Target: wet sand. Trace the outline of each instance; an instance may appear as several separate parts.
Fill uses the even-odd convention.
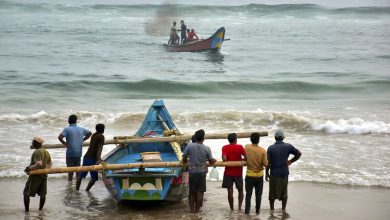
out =
[[[390,215],[390,189],[381,187],[357,187],[305,182],[289,182],[289,198],[286,213],[281,212],[281,203],[276,200],[274,213],[270,212],[268,200],[268,184],[265,183],[260,216],[254,213],[254,199],[253,197],[251,215],[246,215],[241,211],[230,211],[228,206],[226,190],[221,188],[221,182],[208,182],[203,211],[198,214],[190,214],[186,199],[177,203],[136,204],[116,204],[111,198],[100,180],[88,193],[84,191],[88,181],[83,181],[80,192],[74,190],[74,183],[69,185],[66,179],[54,178],[49,178],[47,200],[43,211],[38,211],[39,197],[31,198],[30,213],[25,214],[23,204],[22,193],[26,179],[22,178],[1,178],[0,183],[0,213],[1,219],[108,219],[230,219],[327,219],[363,219],[388,220]],[[237,208],[237,200],[235,200],[235,208]]]

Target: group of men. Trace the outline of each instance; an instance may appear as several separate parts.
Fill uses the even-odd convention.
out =
[[[195,32],[195,30],[193,29],[188,29],[183,20],[181,20],[181,26],[179,30],[176,28],[176,21],[174,21],[172,27],[171,26],[170,37],[168,43],[169,44],[180,44],[178,43],[183,44],[196,40],[199,40],[199,38]],[[180,31],[181,34],[180,38],[177,33],[179,31]]]
[[[67,167],[76,167],[81,165],[82,148],[83,142],[91,137],[89,147],[83,158],[83,166],[88,166],[98,164],[102,162],[101,155],[105,139],[104,135],[105,125],[103,124],[97,124],[95,128],[96,132],[93,134],[88,130],[77,125],[77,115],[70,115],[68,119],[69,126],[64,129],[63,130],[58,137],[59,141],[66,147],[66,161]],[[39,211],[44,207],[47,190],[47,174],[43,174],[41,175],[30,175],[27,181],[23,192],[24,196],[24,201],[25,211],[28,212],[29,210],[30,197],[34,197],[37,193],[40,197]],[[24,172],[28,173],[33,170],[39,169],[50,168],[52,164],[50,153],[42,147],[44,140],[42,137],[37,136],[32,139],[32,146],[35,150],[32,155],[30,165],[25,168]],[[97,171],[90,171],[91,179],[86,188],[88,192],[90,189],[98,179],[98,175]],[[76,182],[76,190],[79,190],[82,179],[86,177],[88,172],[81,172],[76,174],[77,179]],[[70,183],[73,179],[73,171],[68,174],[68,180]]]
[[[251,201],[253,190],[255,188],[255,208],[256,214],[260,214],[260,209],[263,189],[264,175],[264,170],[266,170],[265,176],[265,180],[269,182],[269,195],[270,209],[274,211],[274,202],[277,199],[282,201],[282,210],[286,209],[288,195],[287,192],[289,169],[287,168],[301,157],[301,152],[292,145],[284,142],[284,135],[283,131],[279,130],[275,132],[275,143],[267,148],[267,152],[263,147],[259,146],[260,137],[260,133],[252,133],[250,138],[251,144],[246,145],[245,148],[241,145],[237,144],[237,135],[234,133],[229,134],[227,138],[230,143],[222,147],[222,157],[223,161],[238,161],[247,160],[247,169],[245,179],[245,189],[246,193],[245,202],[245,213],[250,214]],[[189,205],[192,213],[198,213],[203,203],[203,195],[206,190],[206,186],[207,160],[211,165],[216,162],[212,155],[209,147],[203,144],[205,133],[203,130],[199,130],[194,134],[195,139],[194,143],[188,144],[183,153],[183,164],[188,162],[189,168]],[[229,205],[231,210],[234,210],[233,185],[235,185],[238,191],[238,209],[241,210],[244,196],[243,189],[244,183],[242,175],[243,171],[243,167],[225,167],[225,170],[222,185],[223,188],[227,188]],[[295,156],[289,160],[291,154]]]
[[[275,144],[271,145],[267,151],[259,145],[260,137],[260,133],[252,133],[250,139],[252,144],[245,145],[245,149],[242,145],[237,144],[237,135],[234,133],[229,134],[227,138],[230,143],[222,147],[222,157],[223,161],[247,161],[247,170],[245,180],[245,189],[246,193],[245,204],[245,213],[250,214],[251,200],[253,189],[255,189],[256,204],[255,209],[258,215],[260,210],[263,187],[264,168],[266,168],[266,174],[265,179],[269,182],[269,199],[271,211],[274,209],[274,202],[277,199],[282,201],[282,209],[285,210],[287,202],[287,188],[289,171],[288,166],[300,158],[301,152],[290,144],[283,142],[284,138],[283,132],[279,130],[275,134]],[[69,126],[64,129],[58,137],[59,141],[66,147],[66,163],[68,167],[73,167],[80,166],[81,162],[82,150],[83,142],[92,136],[89,147],[83,159],[83,166],[99,164],[102,160],[101,155],[104,142],[104,124],[97,124],[95,133],[93,134],[88,130],[77,125],[77,115],[70,115],[68,119]],[[213,157],[209,147],[203,144],[205,136],[204,130],[197,130],[194,135],[191,143],[187,145],[183,152],[182,163],[188,163],[189,167],[189,205],[192,213],[198,213],[203,204],[203,196],[206,191],[206,175],[208,170],[207,163],[214,164],[216,161]],[[238,209],[241,210],[244,196],[243,187],[242,167],[226,167],[223,178],[222,187],[227,188],[228,194],[228,200],[231,210],[234,210],[233,187],[234,183],[238,191]],[[36,194],[40,195],[39,211],[44,207],[47,190],[47,174],[42,175],[30,175],[27,181],[23,192],[24,198],[25,212],[29,211],[30,198]],[[49,152],[42,147],[44,139],[38,136],[33,138],[32,142],[32,146],[35,150],[32,155],[30,165],[26,167],[24,171],[28,173],[33,170],[40,169],[51,168],[52,162]],[[90,191],[90,189],[98,179],[98,173],[95,171],[90,171],[91,179],[85,191]],[[86,177],[87,172],[77,173],[76,190],[79,190],[82,179]],[[73,178],[73,173],[68,173],[68,181],[71,182]],[[293,159],[288,160],[290,154],[294,155]]]

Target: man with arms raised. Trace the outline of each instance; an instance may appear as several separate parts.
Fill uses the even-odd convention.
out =
[[[204,192],[206,191],[206,180],[207,160],[210,164],[214,164],[216,161],[212,156],[210,148],[204,145],[203,144],[205,134],[204,130],[199,130],[195,132],[195,136],[196,142],[188,144],[183,152],[183,163],[187,163],[189,158],[189,202],[191,213],[198,213],[200,208],[202,205]]]
[[[83,142],[89,138],[92,134],[90,131],[84,128],[77,126],[76,122],[77,122],[77,115],[70,115],[68,119],[69,126],[64,129],[58,137],[58,139],[66,148],[66,161],[67,167],[73,167],[80,166],[82,153]],[[71,182],[73,178],[73,172],[68,172],[68,181]],[[64,138],[67,138],[65,143]]]
[[[238,210],[241,210],[243,198],[244,197],[243,190],[243,182],[242,173],[243,167],[225,167],[223,179],[222,188],[227,188],[228,194],[228,199],[231,210],[234,210],[233,187],[234,183],[238,192]],[[242,145],[237,144],[237,133],[232,133],[228,135],[228,140],[230,144],[223,146],[222,151],[222,157],[223,161],[242,161],[245,157],[245,151]]]

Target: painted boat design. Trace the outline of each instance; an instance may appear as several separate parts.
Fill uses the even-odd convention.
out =
[[[225,39],[225,28],[221,27],[210,37],[206,39],[192,42],[184,44],[164,44],[164,45],[168,51],[177,52],[200,52],[207,51],[216,52],[220,51],[220,50]]]
[[[183,172],[182,167],[166,168],[141,168],[118,170],[106,170],[102,172],[103,181],[106,187],[113,197],[117,202],[128,201],[176,201],[180,200],[188,195],[188,172]],[[104,161],[110,164],[139,163],[148,162],[149,159],[170,162],[180,161],[182,157],[182,151],[185,147],[185,143],[180,144],[176,142],[155,142],[151,143],[133,143],[117,147],[110,152],[104,157]],[[143,137],[157,137],[178,134],[178,130],[173,122],[171,117],[162,100],[156,100],[151,106],[141,126],[134,136]]]

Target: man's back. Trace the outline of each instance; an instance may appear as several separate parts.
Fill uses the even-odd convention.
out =
[[[226,161],[240,161],[242,160],[242,156],[245,156],[245,151],[242,145],[234,144],[231,144],[223,146],[222,151],[222,155],[225,156],[226,156]],[[242,176],[242,172],[243,168],[241,167],[225,167],[225,171],[224,174],[230,176]]]
[[[94,159],[95,160],[100,159],[98,158],[97,157],[97,153],[99,145],[103,145],[105,140],[105,138],[103,134],[97,132],[93,134],[91,138],[90,145],[85,155],[84,154],[84,158]]]
[[[247,175],[251,173],[251,172],[256,173],[260,176],[262,176],[264,172],[262,172],[267,165],[267,160],[266,153],[265,149],[257,145],[251,144],[245,145],[245,149],[247,157],[247,166],[248,172],[247,170]]]
[[[183,154],[188,155],[189,155],[189,171],[190,173],[201,172],[205,172],[206,168],[206,161],[212,159],[211,150],[206,146],[202,144],[198,143],[189,143],[183,152]]]
[[[71,124],[63,130],[61,134],[66,138],[67,146],[67,157],[81,157],[82,148],[83,142],[83,140],[85,136],[89,131],[87,129],[80,127],[75,124]]]
[[[286,143],[282,141],[276,141],[275,144],[271,145],[267,150],[268,160],[270,164],[271,176],[285,177],[289,175],[289,171],[287,161],[289,157],[290,154],[297,155],[299,152],[295,147],[290,144]]]

